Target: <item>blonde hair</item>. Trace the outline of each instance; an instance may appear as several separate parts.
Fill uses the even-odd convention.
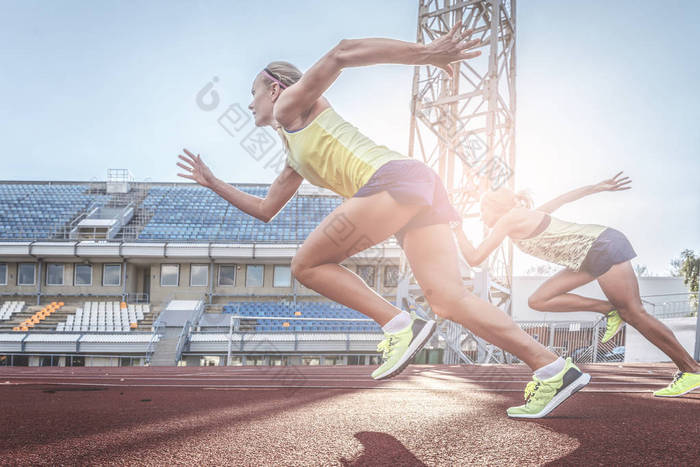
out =
[[[515,207],[521,207],[529,209],[533,208],[533,202],[531,194],[528,190],[521,190],[516,193],[505,187],[500,187],[498,190],[486,192],[482,197],[480,203],[481,209],[492,209],[499,218]]]
[[[266,68],[287,88],[297,82],[302,77],[302,72],[297,67],[290,63],[285,61],[273,61],[268,64]],[[290,150],[287,140],[279,124],[274,128],[282,140],[286,153],[288,154]],[[261,75],[263,84],[269,88],[275,81],[270,78],[266,73],[262,72]]]

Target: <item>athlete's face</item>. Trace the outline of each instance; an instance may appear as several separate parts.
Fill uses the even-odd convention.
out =
[[[273,113],[273,109],[274,103],[279,96],[279,85],[274,83],[268,87],[261,78],[259,74],[254,81],[251,91],[253,99],[248,107],[254,115],[256,126],[265,126],[272,125],[274,120]]]

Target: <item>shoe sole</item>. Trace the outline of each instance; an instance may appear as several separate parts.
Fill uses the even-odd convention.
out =
[[[537,414],[517,414],[513,415],[507,414],[511,418],[542,418],[546,416],[572,395],[584,387],[589,383],[591,378],[589,374],[583,373],[566,388],[554,396],[550,402]]]
[[[421,330],[418,335],[409,346],[404,354],[404,358],[400,360],[394,367],[381,376],[372,378],[376,380],[382,380],[391,378],[401,373],[406,367],[415,355],[427,342],[433,334],[435,330],[436,324],[434,320],[430,320]]]

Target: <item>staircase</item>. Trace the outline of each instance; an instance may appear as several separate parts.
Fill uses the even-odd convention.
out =
[[[176,358],[177,347],[182,328],[178,327],[166,327],[164,330],[164,334],[158,342],[150,362],[151,366],[173,366],[177,364],[175,360]]]

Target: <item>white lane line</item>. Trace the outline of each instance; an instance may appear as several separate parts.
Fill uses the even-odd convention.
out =
[[[304,378],[289,378],[277,376],[277,378],[252,378],[248,377],[240,378],[195,378],[185,379],[185,381],[200,382],[227,381],[277,381],[282,379],[286,382],[293,382],[297,381],[308,382],[357,382],[362,383],[370,378],[346,379]],[[426,378],[421,380],[413,380],[416,384],[428,382],[434,383],[436,382],[448,385],[477,385],[487,383],[514,384],[520,384],[525,385],[532,380],[461,380],[443,381]],[[656,386],[663,383],[656,381],[596,381],[592,379],[589,385],[629,385]],[[53,384],[48,377],[31,376],[12,378],[18,380],[31,380],[34,382],[26,384],[41,384],[42,380],[46,384]],[[141,377],[137,378],[132,377],[119,379],[134,381],[157,381],[184,380],[181,378],[163,378]],[[54,377],[65,382],[61,384],[71,384],[64,381],[83,380],[94,380],[94,378],[84,377]],[[100,378],[100,380],[114,380],[118,378]],[[408,378],[402,378],[397,381],[404,381]],[[196,386],[184,384],[183,387],[192,386]],[[158,386],[158,384],[154,384],[150,386]],[[94,384],[102,384],[95,382]]]
[[[186,388],[209,390],[269,390],[292,389],[322,389],[345,390],[382,390],[432,392],[455,392],[452,390],[446,389],[424,388],[393,386],[355,386],[287,385],[268,386],[254,385],[227,386],[223,385],[175,385],[123,384],[117,384],[101,383],[97,384],[77,383],[46,383],[56,385],[81,386],[115,387],[124,388],[136,387],[153,388],[161,388],[165,387]],[[601,389],[591,389],[587,387],[578,392],[595,393],[607,393],[611,394],[624,393],[652,393],[648,390],[639,390],[625,389],[621,390]],[[477,392],[513,392],[517,393],[522,392],[522,389],[490,388],[469,388],[470,391]]]

